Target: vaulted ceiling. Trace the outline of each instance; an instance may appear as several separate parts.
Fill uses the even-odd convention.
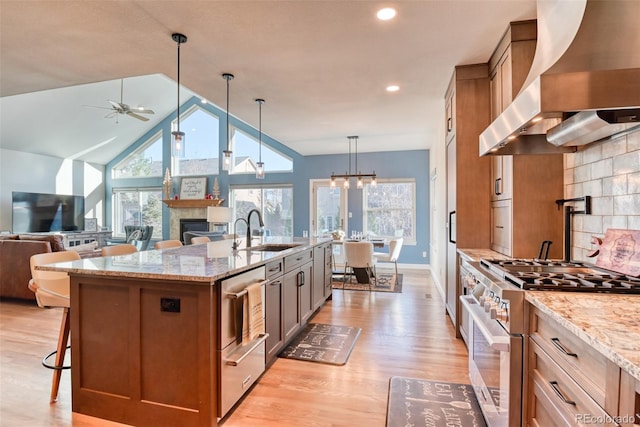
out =
[[[535,0],[313,1],[208,1],[176,0],[154,1],[0,0],[0,148],[38,153],[104,164],[176,109],[177,47],[170,34],[180,32],[189,38],[181,48],[182,100],[196,94],[224,108],[226,84],[221,73],[234,73],[235,79],[231,81],[230,113],[257,128],[258,111],[254,98],[266,98],[263,108],[263,131],[303,155],[342,153],[348,151],[347,135],[359,135],[360,152],[423,149],[440,142],[445,88],[455,65],[486,62],[510,21],[535,18]],[[109,111],[94,107],[109,107],[108,100],[120,101],[120,78],[124,78],[123,101],[133,107],[142,105],[155,111],[147,123],[125,116],[103,118]],[[392,21],[379,21],[374,14],[381,6],[394,6],[399,14]],[[384,88],[392,83],[400,86],[399,92],[387,93]]]

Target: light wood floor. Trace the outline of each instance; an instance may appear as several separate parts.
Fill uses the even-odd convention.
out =
[[[403,290],[402,294],[371,293],[364,291],[335,291],[333,297],[312,320],[312,322],[362,327],[362,332],[346,365],[335,366],[279,358],[224,423],[224,427],[249,426],[385,426],[389,378],[399,376],[468,383],[467,351],[463,341],[456,339],[450,319],[446,316],[443,302],[427,271],[404,271]],[[61,314],[60,310],[43,310],[34,305],[5,301],[0,303],[0,426],[114,426],[119,424],[71,413],[70,371],[63,372],[58,403],[48,403],[52,372],[40,365],[41,357],[55,348]]]

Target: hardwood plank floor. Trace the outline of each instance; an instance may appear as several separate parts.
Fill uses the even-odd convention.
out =
[[[404,271],[403,292],[399,294],[359,291],[335,291],[333,298],[317,314],[311,322],[362,327],[362,332],[346,365],[337,366],[285,359],[278,359],[239,405],[222,424],[226,427],[251,426],[353,426],[381,427],[385,425],[389,380],[391,376],[399,376],[468,383],[467,351],[463,342],[456,338],[450,319],[446,316],[443,302],[427,271]],[[120,425],[71,412],[70,371],[63,372],[58,402],[50,405],[49,398],[52,372],[40,365],[42,357],[55,348],[61,314],[61,310],[43,310],[32,304],[4,301],[0,303],[0,426],[113,426]]]

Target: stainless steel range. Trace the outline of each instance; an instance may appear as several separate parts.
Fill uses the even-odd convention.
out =
[[[482,259],[478,262],[461,261],[461,271],[466,271],[467,294],[460,297],[464,312],[463,318],[469,323],[460,327],[467,331],[470,379],[488,425],[492,427],[499,426],[520,426],[522,422],[523,386],[524,300],[525,291],[599,292],[640,294],[640,278],[592,266],[586,263],[557,260],[529,259]]]

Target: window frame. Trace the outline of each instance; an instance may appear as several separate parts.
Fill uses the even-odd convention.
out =
[[[417,244],[417,219],[416,214],[417,210],[416,206],[417,202],[417,187],[415,178],[404,178],[382,179],[377,178],[377,186],[388,184],[410,184],[412,188],[411,195],[411,206],[409,209],[395,208],[393,210],[404,211],[411,210],[412,226],[412,236],[403,236],[404,240],[404,244],[414,245]],[[377,211],[392,210],[388,208],[379,208],[369,209],[367,205],[367,193],[366,188],[372,184],[369,183],[365,183],[365,187],[362,192],[362,217],[363,233],[367,234],[370,230],[368,228],[368,213]],[[378,236],[389,240],[390,239],[396,238],[396,236]]]
[[[260,208],[260,212],[265,220],[266,216],[264,212],[264,200],[263,191],[273,189],[289,189],[291,192],[291,205],[292,209],[291,214],[291,235],[286,237],[293,237],[294,235],[295,216],[294,207],[294,187],[293,183],[290,184],[285,183],[281,184],[276,184],[268,185],[270,184],[260,185],[229,185],[229,205],[232,210],[232,218],[238,218],[235,206],[236,202],[234,194],[234,190],[257,190],[261,191],[261,197],[262,205]],[[232,227],[229,231],[231,233],[236,233],[235,224]],[[265,228],[268,228],[268,224],[265,223]]]
[[[137,192],[138,194],[148,192],[156,192],[160,193],[159,203],[160,201],[160,226],[163,222],[162,207],[162,203],[163,187],[152,186],[148,187],[114,187],[112,190],[111,202],[112,208],[112,236],[115,238],[125,238],[124,225],[122,225],[122,230],[119,229],[119,224],[121,220],[120,215],[117,211],[118,210],[117,195],[118,193],[133,192]],[[154,226],[152,238],[158,239],[162,239],[162,228]]]
[[[221,174],[220,157],[220,148],[222,143],[219,139],[220,134],[221,120],[220,116],[211,111],[196,104],[194,104],[185,111],[180,114],[181,130],[184,132],[185,121],[192,115],[199,111],[200,111],[217,121],[218,132],[212,132],[212,139],[217,138],[217,150],[214,150],[214,165],[216,165],[213,171],[200,171],[193,173],[186,174],[177,172],[178,166],[182,158],[171,155],[171,174],[175,177],[190,177],[206,175],[209,176],[215,176]],[[172,132],[177,130],[177,118],[173,118],[170,123],[170,128]],[[185,132],[186,144],[189,144],[190,137],[188,132]],[[194,158],[193,160],[198,160]]]
[[[264,160],[264,150],[268,150],[287,160],[291,163],[291,169],[273,169],[269,168],[270,162],[265,162],[265,173],[293,173],[294,165],[293,159],[265,142],[263,133],[262,150],[263,148],[263,162]],[[259,146],[259,139],[250,134],[249,132],[237,126],[230,125],[230,149],[232,152],[232,165],[235,165],[235,157],[237,152],[236,147],[236,132],[238,132],[247,138],[255,142],[256,146]],[[229,175],[255,175],[255,170],[251,171],[235,171],[233,166],[229,172]],[[255,166],[255,163],[259,157],[257,153],[255,159],[249,154],[249,159]]]

